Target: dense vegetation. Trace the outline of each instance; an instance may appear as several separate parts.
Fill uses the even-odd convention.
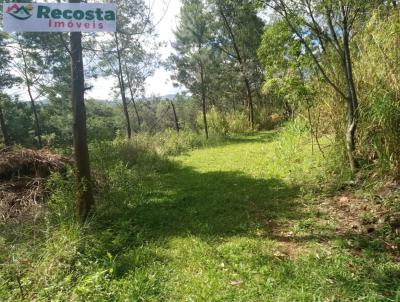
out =
[[[0,212],[0,301],[394,301],[400,301],[400,201],[398,185],[400,174],[400,8],[397,1],[315,0],[183,0],[172,53],[164,62],[157,59],[156,26],[145,0],[118,1],[118,32],[111,34],[83,35],[82,42],[86,83],[84,92],[94,89],[89,84],[104,76],[116,82],[114,98],[109,100],[86,99],[86,118],[92,182],[95,204],[84,222],[77,215],[77,192],[82,191],[82,183],[76,183],[77,168],[73,165],[50,171],[42,193],[33,185],[39,174],[29,174],[28,185],[36,190],[25,193],[19,181],[28,169],[25,163],[6,179],[1,176],[8,162],[0,160],[0,196],[6,196],[11,187],[25,197],[25,202],[0,200],[0,211],[12,207],[25,215],[13,216]],[[67,34],[39,33],[5,34],[0,34],[0,145],[16,156],[26,148],[47,150],[42,154],[59,153],[68,158],[73,156],[73,115],[71,101],[71,61]],[[161,64],[171,72],[173,81],[188,90],[171,98],[145,97],[145,82]],[[16,90],[27,92],[19,100]]]

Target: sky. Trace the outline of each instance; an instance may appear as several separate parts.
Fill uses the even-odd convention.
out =
[[[171,43],[174,39],[173,30],[176,29],[181,4],[180,0],[146,0],[148,5],[153,7],[153,21],[156,25],[156,30],[158,34],[158,42],[166,42],[164,47],[160,48],[159,51],[161,59],[166,59],[172,51]],[[155,72],[153,76],[146,81],[146,96],[152,96],[150,95],[161,96],[177,93],[178,89],[173,87],[170,77],[170,72],[166,71],[164,68],[160,67]],[[115,85],[112,79],[106,78],[98,78],[96,82],[92,82],[93,87],[87,96],[96,99],[111,99],[113,94],[111,90],[113,85]]]

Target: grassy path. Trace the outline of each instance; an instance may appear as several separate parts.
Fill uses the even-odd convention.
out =
[[[338,232],[332,213],[321,210],[321,201],[326,198],[311,191],[310,184],[316,185],[322,170],[318,155],[311,153],[311,147],[282,132],[264,132],[256,135],[237,137],[220,146],[204,148],[170,159],[160,158],[144,152],[136,154],[128,145],[100,144],[91,151],[96,171],[103,171],[107,180],[97,194],[97,209],[95,217],[84,229],[77,227],[73,219],[68,221],[68,215],[73,215],[74,193],[68,180],[58,175],[52,180],[54,188],[46,218],[47,224],[7,231],[9,239],[0,240],[0,301],[7,301],[221,301],[325,301],[400,301],[400,263],[372,239],[352,236]]]
[[[139,259],[135,270],[120,280],[125,287],[133,280],[137,285],[137,290],[120,292],[121,298],[160,301],[387,301],[399,300],[399,266],[383,254],[369,251],[355,254],[346,247],[346,238],[325,238],[332,226],[319,224],[312,207],[301,192],[301,188],[290,182],[288,177],[295,169],[306,178],[312,175],[313,161],[309,161],[308,149],[293,157],[282,158],[279,139],[275,133],[263,133],[253,136],[236,138],[226,145],[197,150],[175,158],[176,164],[167,169],[149,176],[143,186],[147,188],[146,201],[134,209],[134,221],[144,244],[133,252],[135,259]]]

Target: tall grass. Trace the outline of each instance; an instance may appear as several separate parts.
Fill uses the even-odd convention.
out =
[[[399,64],[400,56],[399,50],[400,44],[400,16],[397,9],[390,13],[376,10],[366,25],[365,29],[361,35],[357,37],[357,42],[360,47],[360,54],[355,63],[355,70],[357,74],[360,99],[360,125],[359,130],[360,152],[365,160],[365,164],[370,165],[376,172],[382,175],[389,173],[400,174],[400,88],[398,84],[400,80]]]

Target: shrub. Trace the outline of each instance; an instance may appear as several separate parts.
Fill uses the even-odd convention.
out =
[[[270,130],[274,129],[278,126],[281,125],[284,120],[283,116],[275,112],[271,112],[271,111],[265,108],[260,108],[256,113],[256,118],[258,125],[259,129]]]
[[[226,117],[227,125],[227,126],[229,133],[232,133],[243,134],[251,132],[251,130],[247,114],[244,112],[233,111],[235,112],[227,113]]]
[[[383,16],[381,11],[376,11],[365,27],[365,31],[358,38],[358,43],[361,47],[361,54],[355,64],[355,70],[357,74],[360,103],[359,148],[360,155],[384,174],[388,171],[393,171],[400,175],[400,126],[399,79],[398,65],[399,55],[398,51],[400,35],[398,14],[394,12],[389,16]]]
[[[140,133],[135,136],[133,140],[138,147],[145,150],[154,152],[159,155],[177,155],[183,152],[188,151],[201,146],[205,144],[204,140],[200,135],[189,130],[181,130],[179,133],[172,129],[167,129],[164,131],[153,135],[146,133]]]
[[[208,130],[210,135],[215,135],[222,136],[227,134],[228,130],[228,126],[224,115],[218,111],[215,107],[212,107],[207,113],[207,122]],[[196,121],[197,128],[201,130],[201,132],[204,132],[204,124],[203,115],[200,111],[197,116]]]

